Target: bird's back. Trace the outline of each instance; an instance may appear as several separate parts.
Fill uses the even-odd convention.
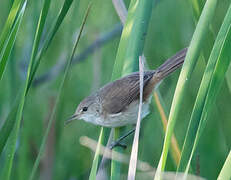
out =
[[[139,99],[139,95],[140,91],[139,86],[139,72],[136,72],[121,78],[113,82],[107,84],[98,91],[99,93],[99,97],[101,97],[102,107],[107,113],[111,114],[115,114],[121,112],[123,112],[128,106],[132,102]],[[144,78],[143,97],[144,101],[146,101],[150,95],[150,94],[154,87],[153,86],[151,87],[149,82],[152,78],[155,71],[145,71],[144,74]]]

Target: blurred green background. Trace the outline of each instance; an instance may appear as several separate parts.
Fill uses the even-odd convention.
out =
[[[100,87],[110,81],[121,32],[122,26],[111,1],[105,0],[94,0],[82,37],[75,56],[79,63],[72,63],[71,76],[65,89],[64,101],[61,102],[55,121],[49,135],[48,141],[36,178],[41,179],[88,179],[94,154],[91,150],[79,143],[80,136],[87,136],[97,141],[100,127],[81,121],[77,121],[67,126],[58,126],[55,122],[63,122],[74,113],[76,107],[81,100]],[[17,142],[17,149],[11,179],[25,180],[29,177],[43,137],[58,91],[61,78],[64,73],[60,65],[66,62],[70,56],[74,41],[89,1],[85,0],[74,0],[70,9],[55,37],[42,60],[35,78],[41,81],[34,81],[34,85],[29,91],[23,113],[23,119],[20,131],[20,136]],[[150,68],[155,69],[171,56],[181,49],[188,46],[195,28],[193,12],[190,1],[174,0],[162,0],[154,3],[152,15],[146,39],[144,53]],[[208,179],[215,179],[219,173],[231,146],[230,119],[231,95],[231,82],[225,81],[201,139],[192,162],[193,169],[199,169],[199,175]],[[42,5],[42,1],[29,1],[19,31],[6,71],[0,83],[0,128],[4,122],[26,76],[26,70],[30,58],[34,36],[39,15]],[[164,133],[159,113],[156,106],[152,106],[150,115],[142,121],[141,137],[139,147],[139,159],[147,162],[154,167],[157,166],[162,148]],[[178,119],[175,130],[176,137],[181,148],[183,143],[193,105],[205,66],[205,62],[199,60],[194,72],[182,111],[182,118]],[[159,88],[164,100],[166,109],[170,110],[172,99],[179,74],[179,70],[163,81]],[[219,29],[230,1],[226,0],[219,0],[212,26],[216,35]],[[63,4],[63,0],[53,0],[49,9],[48,20],[45,26],[45,31],[48,31]],[[2,1],[0,3],[0,33],[6,20],[13,1]],[[167,170],[172,171],[177,170],[170,155],[167,164]],[[128,147],[125,154],[129,155],[132,142],[131,137],[126,140]],[[0,158],[0,173],[5,161],[4,152]],[[204,45],[205,50],[210,52],[212,46]],[[126,163],[123,167],[123,173],[127,173]],[[40,80],[45,73],[49,73],[44,79]],[[204,0],[198,6],[203,8]],[[129,1],[124,1],[128,7]],[[213,42],[214,38],[207,41]],[[228,70],[229,75],[231,75],[231,70]],[[94,49],[86,49],[92,46]]]

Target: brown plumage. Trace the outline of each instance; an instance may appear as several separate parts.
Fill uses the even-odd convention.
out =
[[[113,114],[121,112],[126,109],[126,108],[129,104],[135,100],[139,100],[139,91],[140,93],[139,84],[139,72],[135,72],[133,73],[106,85],[98,91],[98,92],[102,98],[101,100],[103,107],[104,110],[108,113]],[[156,84],[158,83],[164,78],[180,66],[181,66],[184,61],[185,56],[186,52],[187,49],[185,48],[176,55],[172,57],[169,59],[156,70],[146,71],[144,72],[143,89],[143,101],[147,101],[151,94]],[[154,73],[155,75],[153,79],[153,77]]]
[[[91,95],[86,98],[79,104],[75,113],[69,120],[68,122],[74,119],[83,119],[88,122],[95,123],[93,124],[109,127],[114,127],[123,126],[128,124],[132,124],[136,123],[136,119],[138,110],[140,88],[139,81],[139,72],[135,72],[131,74],[109,83]],[[143,99],[142,114],[142,118],[146,116],[149,112],[148,106],[150,97],[153,90],[158,83],[172,72],[173,72],[183,64],[186,55],[187,47],[179,52],[174,56],[170,58],[156,70],[144,71],[143,92]]]

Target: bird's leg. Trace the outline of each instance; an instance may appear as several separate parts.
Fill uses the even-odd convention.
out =
[[[109,149],[112,149],[117,146],[119,146],[125,149],[127,146],[124,144],[120,142],[131,134],[135,132],[135,128],[129,131],[124,135],[119,138],[115,141],[113,141],[109,147],[111,148]]]

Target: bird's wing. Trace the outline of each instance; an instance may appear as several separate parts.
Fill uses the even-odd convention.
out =
[[[101,100],[102,104],[102,108],[109,114],[114,114],[119,113],[126,109],[127,106],[134,100],[140,99],[139,98],[139,74],[140,73],[136,72],[132,74],[131,74],[113,82],[108,84],[102,88],[100,89],[102,98]],[[144,87],[146,86],[149,81],[152,77],[154,71],[147,71],[145,72],[144,73]]]

